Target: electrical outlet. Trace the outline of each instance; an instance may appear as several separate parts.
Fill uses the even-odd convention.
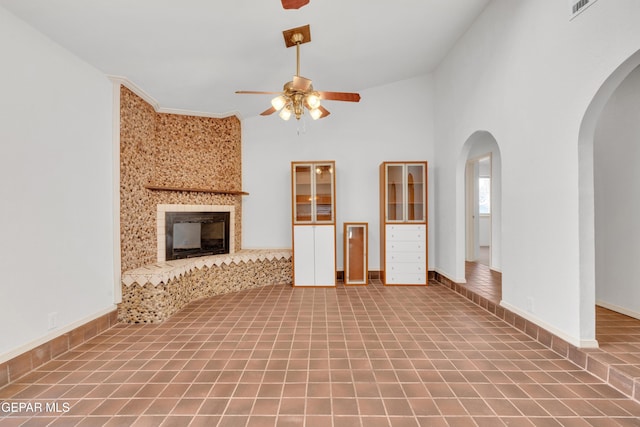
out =
[[[532,314],[534,311],[534,302],[532,297],[527,297],[526,301],[527,305],[527,311],[531,312]]]
[[[49,330],[54,329],[57,327],[58,323],[58,313],[56,312],[50,312],[48,316],[48,328]]]

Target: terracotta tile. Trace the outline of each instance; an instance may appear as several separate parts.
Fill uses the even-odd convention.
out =
[[[353,426],[358,424],[360,421],[359,417],[355,416],[335,415],[333,418],[333,426],[336,427],[353,427]],[[301,424],[296,424],[299,425]]]
[[[510,400],[504,399],[485,399],[485,402],[492,408],[496,415],[503,417],[513,416],[517,416],[521,415],[520,411],[516,408]]]
[[[6,363],[0,363],[0,389],[9,384],[9,371],[8,364]]]
[[[619,370],[615,367],[609,368],[609,383],[617,389],[621,391],[626,395],[631,396],[633,395],[634,379],[625,373]]]
[[[383,401],[384,405],[389,416],[412,416],[413,414],[411,407],[406,399],[388,398],[384,398]]]
[[[251,414],[253,405],[254,403],[254,399],[235,398],[230,400],[227,406],[225,411],[225,415],[247,415]]]
[[[33,369],[31,358],[31,354],[32,353],[28,352],[24,354],[16,357],[12,359],[7,362],[8,372],[9,381],[13,382],[14,381],[25,375]]]
[[[512,399],[511,402],[523,415],[527,417],[544,416],[548,415],[544,409],[537,402],[533,400],[517,399]]]
[[[623,414],[640,416],[640,406],[543,346],[546,335],[538,329],[538,341],[501,321],[488,312],[496,302],[482,292],[492,278],[488,276],[477,282],[473,291],[457,285],[471,300],[461,299],[449,289],[435,283],[424,289],[389,289],[374,283],[363,289],[305,290],[276,287],[203,300],[187,308],[163,324],[113,327],[23,378],[25,386],[0,388],[0,398],[20,396],[55,396],[62,393],[72,401],[79,420],[95,411],[90,420],[110,422],[117,413],[120,420],[138,415],[137,425],[172,424],[192,420],[192,425],[277,425],[347,425],[351,426],[402,425],[525,425],[574,425],[585,416],[600,423]],[[574,362],[584,360],[590,365],[637,360],[632,352],[639,351],[618,328],[620,340],[610,339],[611,356],[600,350],[587,352],[565,345]],[[95,321],[96,332],[102,327]]]
[[[153,399],[132,399],[127,402],[120,410],[117,415],[134,415],[138,416],[140,414],[144,413],[147,408],[153,403]]]
[[[555,336],[552,339],[552,343],[551,348],[559,354],[564,357],[567,357],[568,355],[569,344],[565,341]]]
[[[442,398],[440,399],[435,399],[435,403],[440,413],[445,416],[456,415],[468,415],[464,407],[457,398]]]
[[[342,416],[349,415],[359,415],[359,410],[356,399],[351,397],[349,398],[332,398],[332,414]]]
[[[312,415],[328,415],[332,413],[331,399],[327,398],[307,398],[307,406],[306,413]]]
[[[450,426],[471,427],[475,427],[476,425],[473,418],[472,417],[464,416],[456,416],[454,417],[449,416],[445,417],[445,419]]]
[[[305,427],[326,427],[332,425],[333,417],[329,415],[320,416],[314,415],[307,415],[305,418]],[[386,422],[386,416],[385,419]]]
[[[173,409],[180,400],[176,398],[159,398],[154,400],[149,406],[144,413],[146,415],[167,415],[171,413]]]
[[[483,416],[481,417],[473,417],[474,422],[476,423],[478,427],[496,427],[509,425],[504,422],[498,417],[488,416]]]
[[[276,415],[278,412],[280,401],[279,399],[256,399],[252,410],[252,414],[259,415]]]
[[[255,416],[250,416],[247,422],[246,427],[275,427],[277,419],[275,416],[257,416],[253,415]],[[208,426],[216,425],[217,421],[214,423],[202,424],[203,427]],[[193,427],[193,421],[191,425]]]
[[[84,331],[82,326],[79,327],[71,331],[66,334],[68,338],[69,346],[70,349],[76,347],[85,342],[85,340]]]
[[[116,414],[130,401],[127,399],[106,399],[99,405],[95,408],[91,415],[111,415]]]
[[[385,415],[385,408],[382,399],[374,398],[358,398],[357,403],[359,410],[360,415],[366,416],[371,415]]]

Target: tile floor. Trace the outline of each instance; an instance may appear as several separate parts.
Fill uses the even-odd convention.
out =
[[[595,363],[588,363],[590,372],[597,372],[600,378],[606,378],[620,390],[624,390],[627,395],[632,394],[634,382],[640,385],[640,320],[600,307],[596,305],[596,338],[599,344],[599,349],[580,349],[584,356]],[[479,263],[466,262],[466,282],[465,287],[499,305],[502,294],[502,279],[500,274]]]
[[[153,325],[118,325],[0,390],[0,425],[108,426],[347,426],[351,427],[410,426],[640,426],[640,405],[527,336],[444,286],[433,283],[427,287],[384,287],[377,281],[369,286],[303,289],[276,285],[197,301],[164,323]]]

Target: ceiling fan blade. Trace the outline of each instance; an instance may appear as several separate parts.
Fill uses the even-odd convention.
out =
[[[322,106],[319,106],[318,108],[322,113],[319,119],[321,119],[329,115],[330,115],[330,113],[327,109]]]
[[[305,92],[309,89],[312,83],[313,82],[309,79],[299,76],[298,77],[297,75],[293,77],[293,81],[292,88],[295,90]]]
[[[279,94],[282,92],[276,92],[258,91],[237,91],[234,93],[239,94]]]
[[[281,0],[283,8],[286,9],[298,9],[308,4],[310,0]]]
[[[318,91],[319,95],[321,99],[328,100],[342,101],[355,102],[360,102],[360,96],[358,93],[340,92],[336,92]]]
[[[265,116],[270,115],[277,111],[274,107],[270,107],[270,108],[266,110],[261,113],[260,114],[260,115]]]

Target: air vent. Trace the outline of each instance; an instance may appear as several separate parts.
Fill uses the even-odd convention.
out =
[[[569,0],[570,14],[570,19],[572,19],[588,8],[590,6],[598,0]]]

